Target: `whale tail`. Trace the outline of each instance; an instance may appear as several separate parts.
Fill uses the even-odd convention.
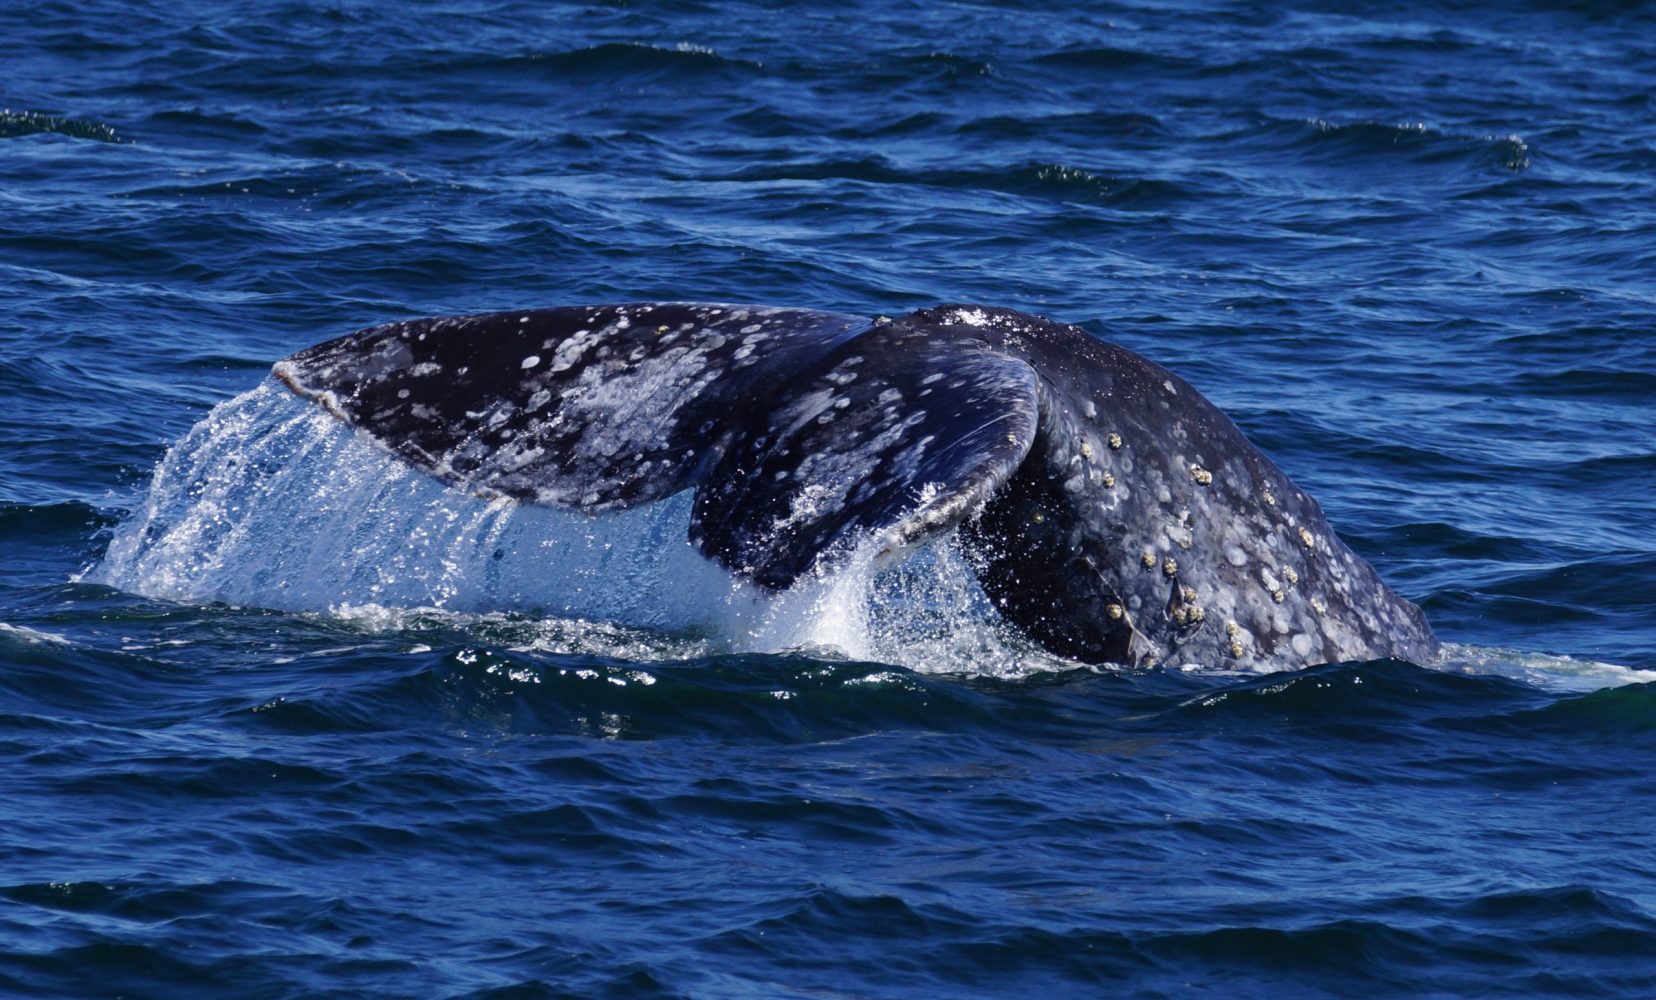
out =
[[[768,589],[785,590],[811,570],[836,570],[860,550],[898,554],[955,528],[985,594],[1003,617],[1052,652],[1086,661],[1149,664],[1173,657],[1281,666],[1383,655],[1429,657],[1438,647],[1419,611],[1387,588],[1366,561],[1341,543],[1317,506],[1195,388],[1152,362],[1075,327],[999,308],[949,305],[875,322],[832,313],[744,306],[667,303],[564,308],[409,321],[367,329],[297,353],[276,365],[275,376],[416,467],[467,491],[586,512],[623,509],[691,489],[689,542],[711,560]]]

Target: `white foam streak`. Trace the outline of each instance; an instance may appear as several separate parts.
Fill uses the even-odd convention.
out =
[[[1585,692],[1631,684],[1656,682],[1656,671],[1644,670],[1605,662],[1577,659],[1569,656],[1527,652],[1511,649],[1484,647],[1447,643],[1437,667],[1442,670],[1472,674],[1490,674],[1512,678],[1549,690],[1575,692]]]

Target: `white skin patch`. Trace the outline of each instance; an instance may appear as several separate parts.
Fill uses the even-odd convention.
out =
[[[522,360],[521,367],[526,370],[533,368],[540,364],[541,360],[540,355],[532,355]]]

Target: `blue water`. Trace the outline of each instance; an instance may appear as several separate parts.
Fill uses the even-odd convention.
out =
[[[89,2],[26,0],[0,12],[0,747],[0,994],[36,996],[483,996],[1644,995],[1656,990],[1656,428],[1656,17],[1650,4],[1312,5],[673,4]],[[1262,677],[1218,670],[1094,671],[1045,657],[971,610],[971,580],[947,548],[791,608],[709,618],[694,571],[661,561],[657,520],[599,527],[485,505],[409,474],[268,383],[276,358],[372,322],[440,313],[656,298],[747,301],[885,315],[944,301],[984,301],[1082,323],[1190,378],[1319,500],[1344,538],[1425,611],[1450,648],[1442,663],[1361,662]]]

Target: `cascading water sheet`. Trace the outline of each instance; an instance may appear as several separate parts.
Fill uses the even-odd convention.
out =
[[[739,580],[696,552],[687,539],[690,492],[620,512],[595,515],[468,495],[406,465],[320,408],[268,381],[217,407],[167,452],[135,514],[118,527],[104,558],[84,578],[150,597],[300,611],[346,613],[416,611],[468,616],[508,613],[537,617],[566,636],[571,622],[589,623],[601,649],[610,625],[666,633],[686,656],[708,651],[767,652],[800,648],[931,671],[1013,674],[1068,665],[1034,648],[998,619],[951,539],[927,546],[895,566],[878,566],[869,552],[859,552],[832,573],[808,574],[786,592],[771,593]]]

